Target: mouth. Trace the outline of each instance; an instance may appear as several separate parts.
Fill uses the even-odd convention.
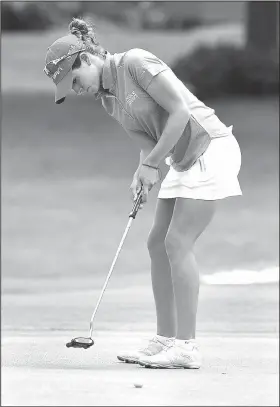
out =
[[[88,93],[92,93],[91,86],[90,86],[86,89],[80,89],[79,93],[78,91],[78,96],[82,96]]]
[[[99,99],[100,98],[102,94],[102,90],[99,90],[99,89],[95,91],[92,88],[92,86],[90,86],[85,89],[79,91],[78,95],[82,95],[81,96],[86,94],[89,93],[93,94],[96,99]]]

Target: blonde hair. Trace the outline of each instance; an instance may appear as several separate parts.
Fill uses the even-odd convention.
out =
[[[106,52],[104,48],[98,43],[95,33],[95,27],[93,23],[86,22],[86,21],[80,18],[73,18],[68,28],[69,28],[70,33],[74,35],[82,41],[86,47],[85,51],[90,53],[94,55],[100,56],[101,58],[105,59]],[[81,63],[78,53],[77,59],[76,59],[72,68],[78,68]]]

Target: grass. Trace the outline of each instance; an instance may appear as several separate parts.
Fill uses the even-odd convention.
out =
[[[129,186],[138,161],[138,152],[117,123],[106,115],[101,106],[87,98],[78,99],[73,96],[57,109],[51,96],[5,95],[3,99],[2,184],[2,272],[5,277],[25,276],[25,278],[39,276],[53,279],[65,276],[86,276],[102,274],[111,262],[126,224],[131,207],[129,195]],[[234,132],[241,146],[243,161],[240,180],[244,196],[220,201],[218,213],[195,247],[202,273],[238,268],[257,269],[278,264],[278,139],[277,103],[274,99],[212,102],[217,114],[228,125],[234,124]],[[118,264],[125,274],[134,273],[139,275],[149,268],[149,259],[145,244],[152,222],[155,203],[159,185],[152,190],[147,206],[138,216],[131,229]],[[168,172],[165,164],[162,172]]]

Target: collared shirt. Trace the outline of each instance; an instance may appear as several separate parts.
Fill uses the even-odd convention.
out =
[[[126,131],[140,131],[150,138],[157,142],[160,138],[163,131],[169,115],[149,94],[147,90],[153,78],[161,72],[170,69],[165,63],[150,52],[139,49],[132,49],[124,53],[112,54],[107,53],[102,75],[102,87],[109,92],[101,96],[102,104],[106,111],[120,123]],[[177,171],[184,171],[189,169],[210,144],[212,138],[225,136],[231,133],[231,128],[226,127],[215,114],[214,110],[208,107],[187,89],[187,104],[191,112],[191,116],[183,133],[175,146],[169,153],[170,163]]]

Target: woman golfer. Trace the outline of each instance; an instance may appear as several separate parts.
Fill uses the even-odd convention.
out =
[[[163,160],[171,167],[160,187],[154,221],[147,243],[151,261],[151,277],[157,317],[157,334],[149,342],[146,348],[133,352],[123,352],[117,359],[150,367],[171,368],[199,368],[201,364],[201,355],[195,339],[197,306],[199,291],[199,274],[194,255],[195,242],[208,225],[214,214],[216,200],[242,194],[238,180],[241,163],[241,153],[231,127],[226,127],[209,107],[195,97],[164,62],[151,53],[141,49],[134,49],[113,55],[103,49],[96,40],[93,28],[82,19],[73,19],[69,26],[69,34],[57,40],[47,50],[45,72],[56,84],[55,102],[61,104],[72,89],[78,94],[90,93],[101,99],[104,109],[120,123],[129,136],[137,142],[140,148],[140,163],[132,179],[131,190],[134,198],[143,186],[142,203],[146,202],[149,191],[159,180],[159,166]]]

